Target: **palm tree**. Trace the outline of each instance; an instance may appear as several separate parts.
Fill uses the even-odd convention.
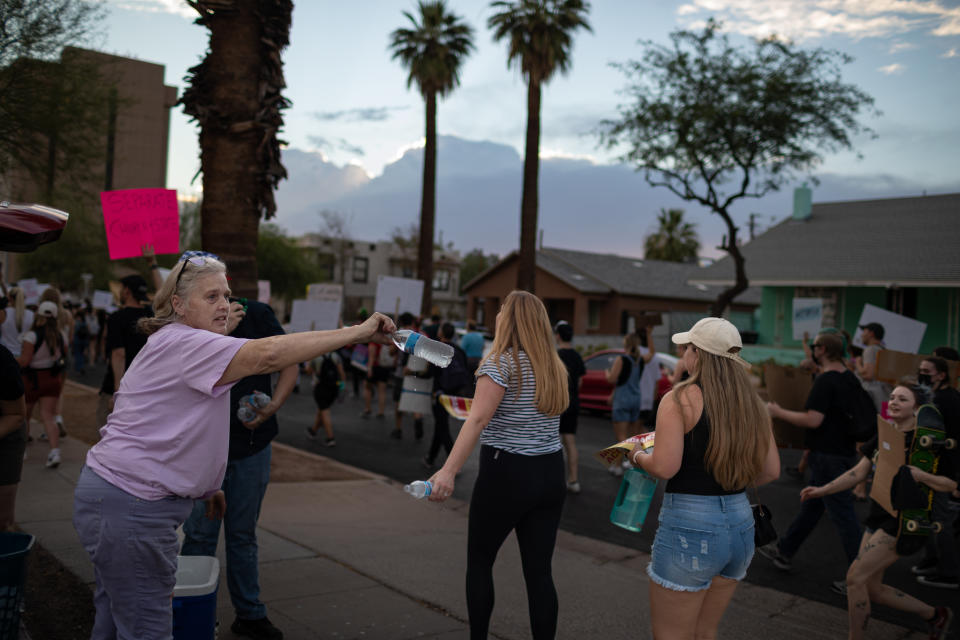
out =
[[[535,244],[537,231],[541,88],[558,70],[565,74],[571,67],[572,33],[579,28],[593,31],[586,19],[590,5],[582,0],[516,0],[493,2],[491,6],[498,12],[488,19],[488,27],[494,31],[494,41],[509,37],[508,68],[517,61],[528,85],[527,100],[527,124],[521,211],[521,228],[517,288],[533,292],[535,285]]]
[[[417,278],[424,282],[421,312],[424,317],[430,315],[432,308],[433,257],[436,198],[436,103],[438,93],[442,98],[459,85],[461,67],[467,55],[474,49],[472,27],[461,22],[459,17],[448,12],[444,0],[422,1],[418,3],[420,21],[409,12],[402,12],[412,28],[399,28],[392,32],[390,44],[393,59],[399,59],[402,65],[409,70],[407,81],[408,88],[415,83],[425,101],[425,146],[417,266]]]
[[[203,61],[188,71],[189,84],[180,101],[186,113],[200,124],[201,169],[203,176],[203,198],[201,208],[201,248],[221,255],[230,269],[231,287],[237,295],[256,298],[257,292],[257,245],[260,218],[269,219],[277,212],[273,191],[286,174],[280,160],[280,142],[276,136],[283,123],[282,112],[290,103],[280,94],[285,85],[280,52],[288,45],[293,4],[291,0],[188,0],[188,4],[199,13],[198,22],[210,31],[209,49]]]
[[[661,209],[657,217],[658,225],[657,231],[645,237],[645,258],[649,259],[676,262],[686,262],[696,260],[700,249],[700,244],[694,224],[684,221],[684,209]]]

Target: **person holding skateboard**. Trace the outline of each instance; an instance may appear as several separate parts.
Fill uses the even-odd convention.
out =
[[[866,530],[861,540],[859,554],[849,567],[846,578],[848,605],[849,639],[856,640],[864,637],[871,610],[871,602],[878,603],[918,615],[929,623],[931,639],[945,638],[953,617],[953,611],[946,606],[934,607],[883,583],[883,572],[900,557],[913,554],[923,548],[926,536],[907,533],[901,525],[902,518],[891,515],[875,501],[871,500],[870,511],[865,523]],[[911,450],[917,425],[917,411],[929,398],[925,388],[914,384],[905,383],[893,388],[888,403],[888,413],[895,428],[905,435],[905,463]],[[805,502],[848,490],[867,477],[879,445],[879,437],[875,436],[860,448],[864,456],[855,467],[823,486],[807,486],[800,492],[800,499]],[[913,465],[906,466],[914,481],[935,491],[950,492],[957,488],[956,474],[958,470],[953,456],[940,456],[936,474],[924,471]]]

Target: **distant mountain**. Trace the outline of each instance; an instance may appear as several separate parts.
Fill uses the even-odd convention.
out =
[[[541,159],[539,220],[546,244],[556,247],[641,256],[644,236],[656,229],[656,214],[663,206],[685,209],[689,220],[696,223],[704,256],[718,256],[716,248],[726,231],[720,218],[703,207],[682,201],[667,190],[648,186],[642,175],[625,166],[596,164],[587,160],[545,158]],[[291,149],[283,150],[283,160],[290,177],[278,189],[278,223],[292,234],[321,231],[320,211],[328,208],[350,216],[350,233],[357,238],[375,240],[387,238],[395,227],[417,223],[419,215],[423,149],[411,149],[372,179],[359,166],[338,166],[326,161],[320,154]],[[450,136],[438,136],[437,205],[437,228],[445,243],[451,241],[461,252],[476,248],[503,255],[518,247],[523,158],[510,146],[484,141],[470,141]],[[814,202],[908,196],[923,193],[924,186],[890,175],[852,176],[825,175],[814,189]],[[748,239],[748,218],[756,212],[759,231],[792,212],[792,188],[757,200],[742,201],[732,209],[743,240]],[[929,191],[940,193],[960,190],[960,182]]]

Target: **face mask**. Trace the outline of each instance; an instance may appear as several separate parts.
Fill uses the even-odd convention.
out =
[[[928,374],[918,373],[917,376],[917,380],[920,385],[927,386],[932,386],[932,376]]]

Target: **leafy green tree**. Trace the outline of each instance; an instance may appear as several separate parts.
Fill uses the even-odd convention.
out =
[[[742,198],[760,198],[821,165],[824,152],[853,148],[852,137],[861,132],[873,133],[857,119],[865,112],[875,112],[872,98],[856,86],[842,82],[841,67],[852,59],[839,51],[821,49],[806,50],[773,37],[753,41],[752,49],[736,49],[720,31],[720,24],[711,19],[701,32],[680,30],[671,34],[672,48],[645,41],[643,59],[614,65],[629,78],[625,92],[633,102],[619,107],[620,118],[601,123],[601,139],[611,147],[626,147],[620,159],[643,171],[648,184],[665,187],[683,199],[704,205],[723,219],[728,231],[723,249],[732,257],[736,274],[735,284],[718,295],[709,312],[719,316],[749,284],[730,207]]]
[[[202,226],[202,248],[222,256],[229,265],[233,279],[232,287],[240,296],[255,297],[257,293],[257,247],[260,218],[268,220],[277,212],[273,190],[287,174],[281,162],[279,132],[283,124],[282,111],[290,105],[282,93],[285,83],[280,52],[288,45],[293,4],[290,0],[186,0],[200,14],[196,21],[210,31],[209,47],[204,61],[188,70],[188,86],[180,100],[185,112],[198,123],[204,196],[201,210]]]
[[[658,225],[657,231],[647,236],[644,243],[646,259],[676,262],[687,262],[697,260],[700,244],[694,224],[683,220],[684,213],[683,209],[662,209],[657,217]]]
[[[494,2],[490,5],[497,12],[487,20],[495,41],[508,39],[507,65],[518,64],[527,84],[527,123],[521,208],[521,221],[517,287],[531,292],[535,291],[535,260],[538,217],[538,194],[541,98],[542,85],[547,83],[557,71],[566,74],[572,65],[573,32],[579,29],[592,30],[587,20],[590,4],[582,0],[515,0]]]
[[[459,278],[461,289],[461,295],[463,292],[463,286],[478,275],[495,264],[498,260],[497,256],[493,254],[485,255],[481,249],[475,248],[462,257],[460,267]]]
[[[284,298],[289,301],[304,295],[307,285],[319,281],[321,276],[317,262],[310,257],[309,252],[297,246],[296,241],[286,236],[275,224],[267,223],[260,227],[256,253],[257,269],[261,279],[271,281],[271,295]]]
[[[419,228],[420,238],[418,245],[417,278],[425,282],[421,309],[424,316],[430,315],[432,307],[433,255],[432,251],[435,222],[436,196],[436,126],[437,96],[444,97],[460,84],[460,69],[473,47],[473,29],[448,10],[444,0],[427,1],[419,0],[419,19],[409,12],[402,12],[410,24],[410,28],[399,28],[392,32],[390,46],[394,57],[408,70],[407,87],[416,84],[425,102],[425,141],[423,179]]]

